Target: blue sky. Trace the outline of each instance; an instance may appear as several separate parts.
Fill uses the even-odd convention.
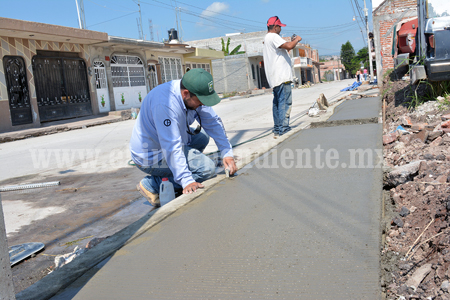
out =
[[[281,0],[237,0],[215,1],[198,0],[194,1],[154,0],[84,0],[85,17],[87,29],[104,32],[110,35],[132,38],[139,38],[137,22],[140,1],[143,31],[147,40],[151,39],[149,20],[153,23],[153,40],[160,41],[167,38],[167,31],[171,28],[177,28],[176,11],[178,15],[179,36],[185,41],[223,36],[228,33],[266,30],[266,22],[269,17],[277,15],[283,23],[287,25],[282,31],[281,35],[290,36],[294,33],[302,37],[304,42],[319,50],[319,55],[338,54],[343,43],[350,41],[356,52],[366,45],[361,30],[362,29],[365,36],[365,26],[360,17],[365,17],[363,12],[358,13],[358,6],[362,9],[364,5],[364,0],[313,0],[307,1]],[[0,16],[2,17],[32,21],[78,28],[78,18],[75,0],[0,0]],[[369,16],[369,27],[373,28],[371,16],[372,6],[371,0],[366,0]]]

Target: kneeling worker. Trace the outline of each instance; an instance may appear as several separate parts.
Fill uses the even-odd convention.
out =
[[[191,193],[204,186],[200,183],[215,175],[215,164],[212,160],[202,153],[209,142],[209,135],[213,138],[220,151],[224,167],[230,169],[230,174],[234,174],[237,170],[234,160],[231,146],[228,140],[221,120],[211,107],[219,103],[220,99],[214,90],[212,75],[202,69],[192,69],[185,74],[181,80],[174,80],[160,85],[153,89],[144,99],[132,133],[130,143],[131,157],[138,168],[149,175],[142,179],[136,189],[154,206],[160,206],[159,195],[159,188],[163,178],[168,177],[173,184],[175,189],[183,189],[183,193]],[[190,126],[196,119],[200,125],[194,130]]]

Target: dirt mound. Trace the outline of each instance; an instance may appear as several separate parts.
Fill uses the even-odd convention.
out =
[[[384,77],[382,94],[387,104],[384,128],[384,157],[386,169],[385,192],[385,203],[382,252],[382,276],[381,283],[384,296],[388,299],[449,299],[450,257],[450,131],[446,126],[449,110],[444,110],[438,101],[429,101],[413,109],[411,94],[420,91],[425,93],[426,88],[409,85],[408,81],[399,80],[391,81],[395,75]]]

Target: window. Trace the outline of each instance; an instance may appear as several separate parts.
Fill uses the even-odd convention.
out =
[[[158,85],[157,75],[156,66],[153,64],[149,64],[148,67],[149,81],[150,87],[150,91]]]
[[[132,56],[118,55],[111,57],[111,69],[112,75],[113,87],[122,87],[145,86],[145,82],[144,67],[141,59],[136,56]]]
[[[161,66],[161,77],[163,83],[173,80],[181,79],[183,75],[182,68],[181,59],[179,58],[173,58],[159,57],[158,59]]]
[[[255,68],[253,64],[251,66],[252,74],[252,78],[254,81],[255,77]]]
[[[99,89],[107,88],[107,82],[105,69],[105,65],[100,61],[94,61],[94,69],[96,81],[96,88]]]
[[[186,63],[186,71],[187,69],[202,68],[208,72],[211,73],[210,65],[208,64],[192,63]]]

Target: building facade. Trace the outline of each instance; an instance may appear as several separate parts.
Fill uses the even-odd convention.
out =
[[[142,100],[149,91],[159,84],[176,79],[181,79],[187,68],[201,67],[212,72],[211,59],[219,59],[225,57],[221,51],[194,48],[184,44],[174,43],[161,43],[109,36],[105,33],[53,25],[4,18],[0,18],[0,133],[5,132],[40,127],[42,123],[98,114],[113,111],[140,107]]]
[[[417,17],[417,0],[385,0],[378,5],[380,6],[373,8],[373,28],[377,77],[377,78],[381,78],[386,70],[394,68],[394,61],[393,42],[395,31],[399,29],[395,26],[403,20],[406,20],[413,17]]]
[[[320,71],[321,77],[322,79],[327,81],[338,80],[346,79],[346,76],[345,67],[342,63],[340,59],[336,58],[337,59],[330,60],[323,62],[320,66]]]

